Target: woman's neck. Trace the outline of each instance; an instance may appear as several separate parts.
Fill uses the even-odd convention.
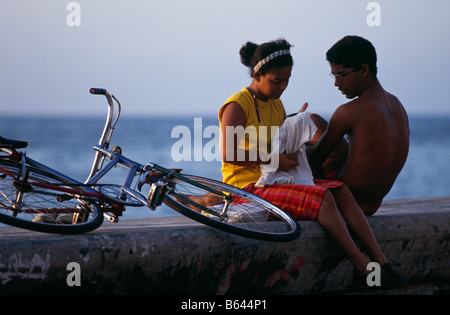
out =
[[[269,98],[264,95],[258,88],[256,82],[255,84],[254,80],[248,88],[252,95],[257,99],[264,102],[268,102],[269,100]]]

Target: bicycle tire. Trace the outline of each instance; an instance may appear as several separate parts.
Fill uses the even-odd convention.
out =
[[[178,212],[194,220],[229,233],[260,240],[278,242],[293,241],[301,235],[301,226],[285,212],[271,203],[262,198],[236,187],[211,179],[190,175],[182,175],[182,177],[161,179],[167,182],[167,191],[164,199],[164,203]],[[225,214],[219,214],[223,209],[223,202],[228,199],[228,207]],[[200,187],[205,186],[217,190],[218,194],[211,193]],[[207,200],[215,202],[208,205],[203,204]],[[204,200],[201,204],[199,199]],[[228,198],[224,198],[225,194]]]
[[[63,187],[78,189],[67,182],[48,172],[32,167],[28,167],[28,179],[21,187],[17,182],[18,175],[22,173],[20,164],[16,162],[7,160],[0,160],[0,222],[10,225],[29,230],[49,233],[64,234],[77,234],[91,231],[99,227],[103,221],[103,213],[97,204],[91,200],[87,200],[73,196],[58,201],[58,196],[69,196],[65,193],[53,190],[50,188],[43,188],[36,185],[49,183],[54,184],[68,184]],[[18,195],[21,194],[21,201],[18,203]],[[74,223],[76,215],[79,220]],[[69,222],[72,217],[72,223]]]

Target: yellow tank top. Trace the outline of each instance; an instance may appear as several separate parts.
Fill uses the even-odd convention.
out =
[[[280,127],[285,119],[285,112],[283,104],[280,99],[274,100],[271,99],[267,102],[257,100],[259,118],[255,106],[255,99],[248,89],[246,88],[228,98],[222,107],[220,108],[218,116],[220,125],[222,128],[222,116],[224,108],[231,102],[235,102],[241,106],[246,116],[245,135],[238,147],[248,150],[252,150],[257,149],[258,152],[270,153],[271,140],[275,133],[271,127]],[[222,181],[226,183],[237,187],[242,188],[249,184],[257,181],[261,174],[260,167],[249,167],[239,166],[226,162],[222,162]]]

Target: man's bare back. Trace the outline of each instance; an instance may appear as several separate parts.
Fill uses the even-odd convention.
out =
[[[366,215],[370,215],[376,212],[384,198],[392,187],[398,175],[405,164],[409,149],[409,126],[407,114],[403,106],[397,98],[384,90],[376,77],[370,73],[369,67],[365,64],[352,68],[330,62],[331,71],[335,78],[335,86],[349,99],[357,98],[338,107],[332,116],[328,124],[316,114],[311,117],[319,128],[316,137],[321,137],[312,147],[310,153],[310,160],[313,165],[320,165],[325,176],[337,170],[337,178],[345,182],[349,187],[358,203]],[[348,144],[342,139],[347,134]]]
[[[383,199],[390,190],[406,161],[409,148],[409,131],[407,115],[402,105],[396,97],[384,91],[378,83],[376,88],[367,92],[359,98],[346,104],[339,108],[334,118],[330,120],[329,131],[333,132],[334,124],[346,125],[348,129],[348,137],[350,148],[348,156],[338,173],[338,178],[340,178],[349,186],[357,201],[368,215],[373,214],[379,207]]]

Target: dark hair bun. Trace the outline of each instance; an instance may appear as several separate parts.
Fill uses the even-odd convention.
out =
[[[247,67],[251,67],[251,61],[253,56],[255,52],[258,47],[258,45],[252,42],[248,42],[242,46],[239,52],[239,53],[241,57],[241,63]]]
[[[253,77],[254,73],[254,68],[258,62],[264,59],[264,58],[277,51],[284,50],[289,50],[292,45],[288,43],[285,39],[280,38],[280,39],[258,45],[252,42],[248,42],[242,46],[239,52],[241,59],[241,63],[245,66],[249,68],[250,72],[250,76]],[[268,72],[272,68],[280,68],[293,65],[293,59],[290,54],[286,54],[278,57],[266,63],[257,70],[263,75]]]

